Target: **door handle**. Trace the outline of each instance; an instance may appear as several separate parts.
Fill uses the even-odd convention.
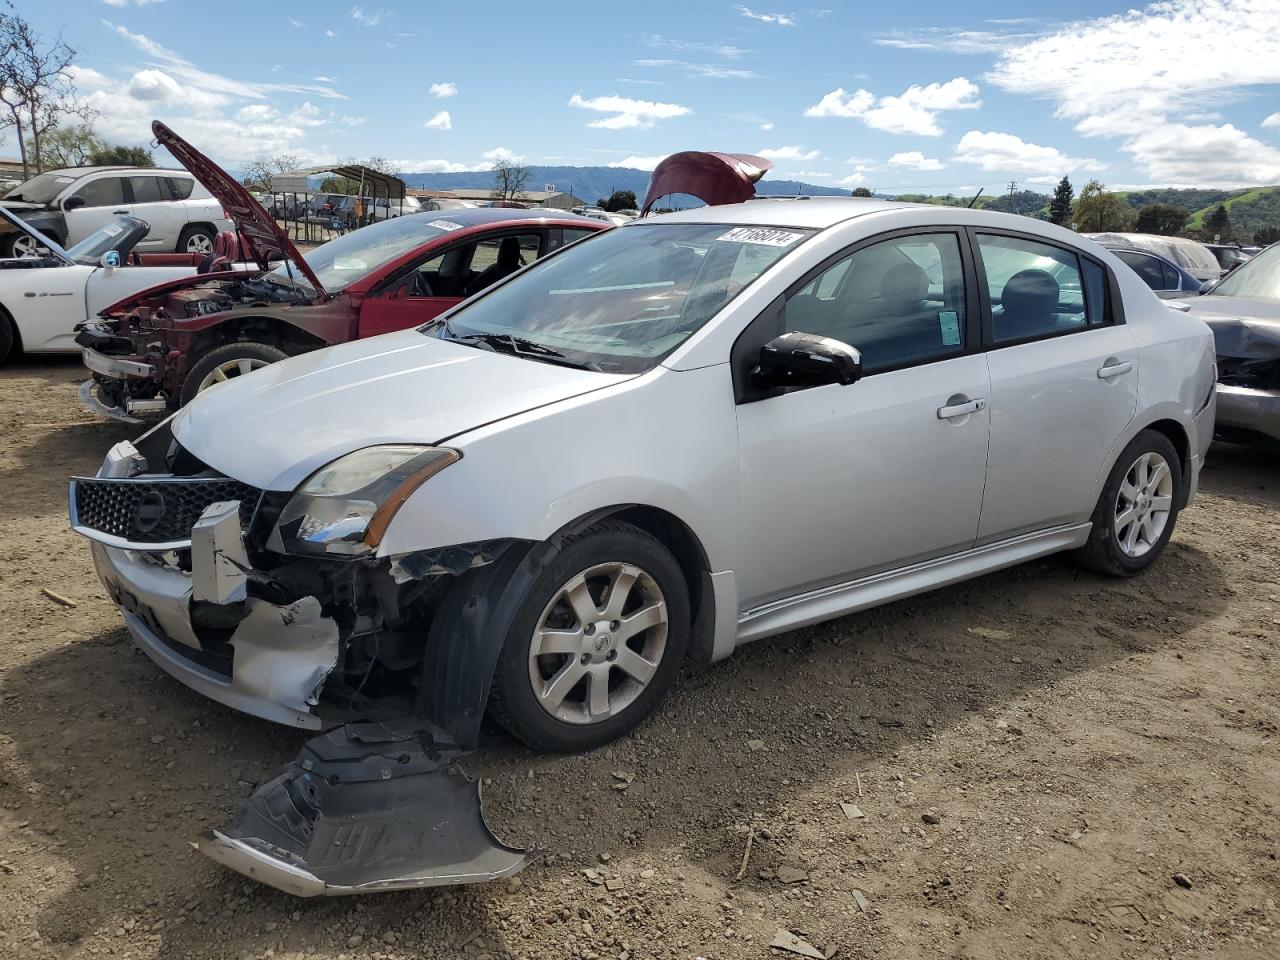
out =
[[[1129,372],[1132,368],[1132,363],[1127,361],[1121,362],[1109,362],[1105,364],[1097,370],[1097,375],[1099,379],[1109,379]]]
[[[130,210],[126,209],[120,209],[112,211],[112,215],[126,215],[130,213]]]
[[[937,418],[945,420],[957,418],[981,411],[986,408],[986,401],[983,397],[976,399],[942,406],[937,409]]]

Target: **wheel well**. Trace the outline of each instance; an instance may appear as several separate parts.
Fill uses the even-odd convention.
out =
[[[710,576],[710,564],[700,540],[684,521],[666,510],[646,505],[629,504],[595,511],[567,526],[562,533],[579,530],[605,519],[616,519],[632,524],[656,538],[672,553],[680,567],[688,588],[693,616],[692,632],[687,657],[691,670],[701,670],[710,664],[714,637],[714,604]]]
[[[1182,472],[1183,482],[1182,487],[1184,503],[1179,506],[1185,506],[1185,499],[1189,491],[1189,483],[1191,476],[1191,463],[1189,439],[1183,426],[1174,420],[1164,419],[1149,424],[1145,429],[1153,430],[1166,436],[1173,445],[1179,459]]]
[[[180,235],[185,233],[190,230],[202,228],[207,229],[212,235],[216,236],[218,232],[217,228],[210,222],[190,222],[180,230]]]
[[[324,346],[325,340],[279,319],[257,316],[232,317],[201,334],[194,353],[202,354],[210,349],[243,340],[265,343],[276,346],[289,353],[302,352]]]
[[[21,354],[23,349],[21,334],[10,312],[0,303],[0,322],[8,326],[12,336],[12,346],[8,356],[0,357],[0,361],[11,359]]]

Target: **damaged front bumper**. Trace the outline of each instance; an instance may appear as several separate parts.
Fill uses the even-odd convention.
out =
[[[297,561],[304,570],[254,570],[244,536],[266,495],[226,478],[186,478],[146,473],[146,457],[127,441],[113,448],[97,477],[71,481],[72,528],[88,536],[97,573],[139,646],[161,669],[198,692],[233,709],[302,729],[321,731],[278,776],[251,794],[229,825],[196,843],[197,849],[235,871],[299,896],[338,895],[500,879],[524,867],[524,854],[499,842],[484,824],[477,785],[458,769],[457,760],[475,748],[488,687],[505,632],[487,609],[480,620],[453,590],[428,630],[377,622],[376,609],[412,593],[420,597],[479,566],[486,577],[509,577],[521,556],[496,544],[464,545],[412,554],[360,571],[348,561],[317,571],[326,561]],[[351,657],[364,657],[367,646],[401,662],[418,679],[412,690],[372,701],[350,682]],[[171,530],[159,514],[168,508],[196,518]],[[259,495],[252,510],[223,497],[230,490]],[[148,544],[129,541],[127,530],[151,524]],[[417,658],[406,655],[405,636],[417,638]]]
[[[1273,441],[1280,441],[1280,390],[1219,383],[1217,387],[1217,430],[1225,439],[1240,438],[1266,438]]]

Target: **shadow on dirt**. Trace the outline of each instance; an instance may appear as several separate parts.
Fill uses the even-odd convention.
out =
[[[1112,580],[1082,572],[1065,559],[1052,558],[750,646],[698,678],[682,683],[655,717],[628,739],[584,757],[534,757],[492,731],[470,770],[493,781],[486,798],[490,823],[503,839],[549,851],[525,882],[554,884],[594,863],[601,850],[659,852],[679,845],[685,859],[719,876],[734,874],[742,840],[726,828],[755,816],[766,823],[817,781],[841,781],[868,763],[1004,704],[1027,690],[1123,661],[1134,653],[1174,646],[1228,603],[1220,569],[1207,555],[1175,541],[1156,569],[1134,580]],[[187,841],[228,818],[238,799],[294,755],[306,735],[233,714],[161,675],[117,629],[56,651],[10,672],[1,692],[19,765],[0,778],[0,795],[28,825],[9,841],[14,849],[43,852],[65,867],[36,924],[46,942],[71,944],[131,920],[162,936],[167,955],[343,949],[334,930],[357,921],[372,936],[405,928],[397,950],[435,953],[465,938],[505,950],[500,920],[507,891],[494,887],[418,892],[349,900],[299,901],[227,873],[188,849]],[[753,853],[752,871],[780,862],[779,845],[762,838]],[[635,777],[623,791],[615,770]]]

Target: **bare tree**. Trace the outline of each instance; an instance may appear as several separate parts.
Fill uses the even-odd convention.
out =
[[[401,171],[398,164],[394,161],[382,157],[374,156],[364,161],[362,164],[377,172],[391,176],[398,177]]]
[[[493,198],[499,200],[517,200],[523,197],[529,174],[528,168],[512,160],[500,159],[495,162],[493,167],[494,181]]]
[[[280,174],[300,168],[302,161],[300,157],[286,154],[265,158],[260,158],[251,162],[246,169],[243,181],[246,185],[255,187],[267,193],[271,192],[274,178]]]
[[[77,98],[70,70],[76,51],[58,36],[48,44],[27,22],[15,13],[0,13],[0,101],[8,111],[7,124],[15,128],[24,170],[24,178],[30,177],[32,165],[38,173],[43,171],[42,145],[44,137],[57,126],[63,116],[77,116],[84,120],[93,119],[94,111]]]

